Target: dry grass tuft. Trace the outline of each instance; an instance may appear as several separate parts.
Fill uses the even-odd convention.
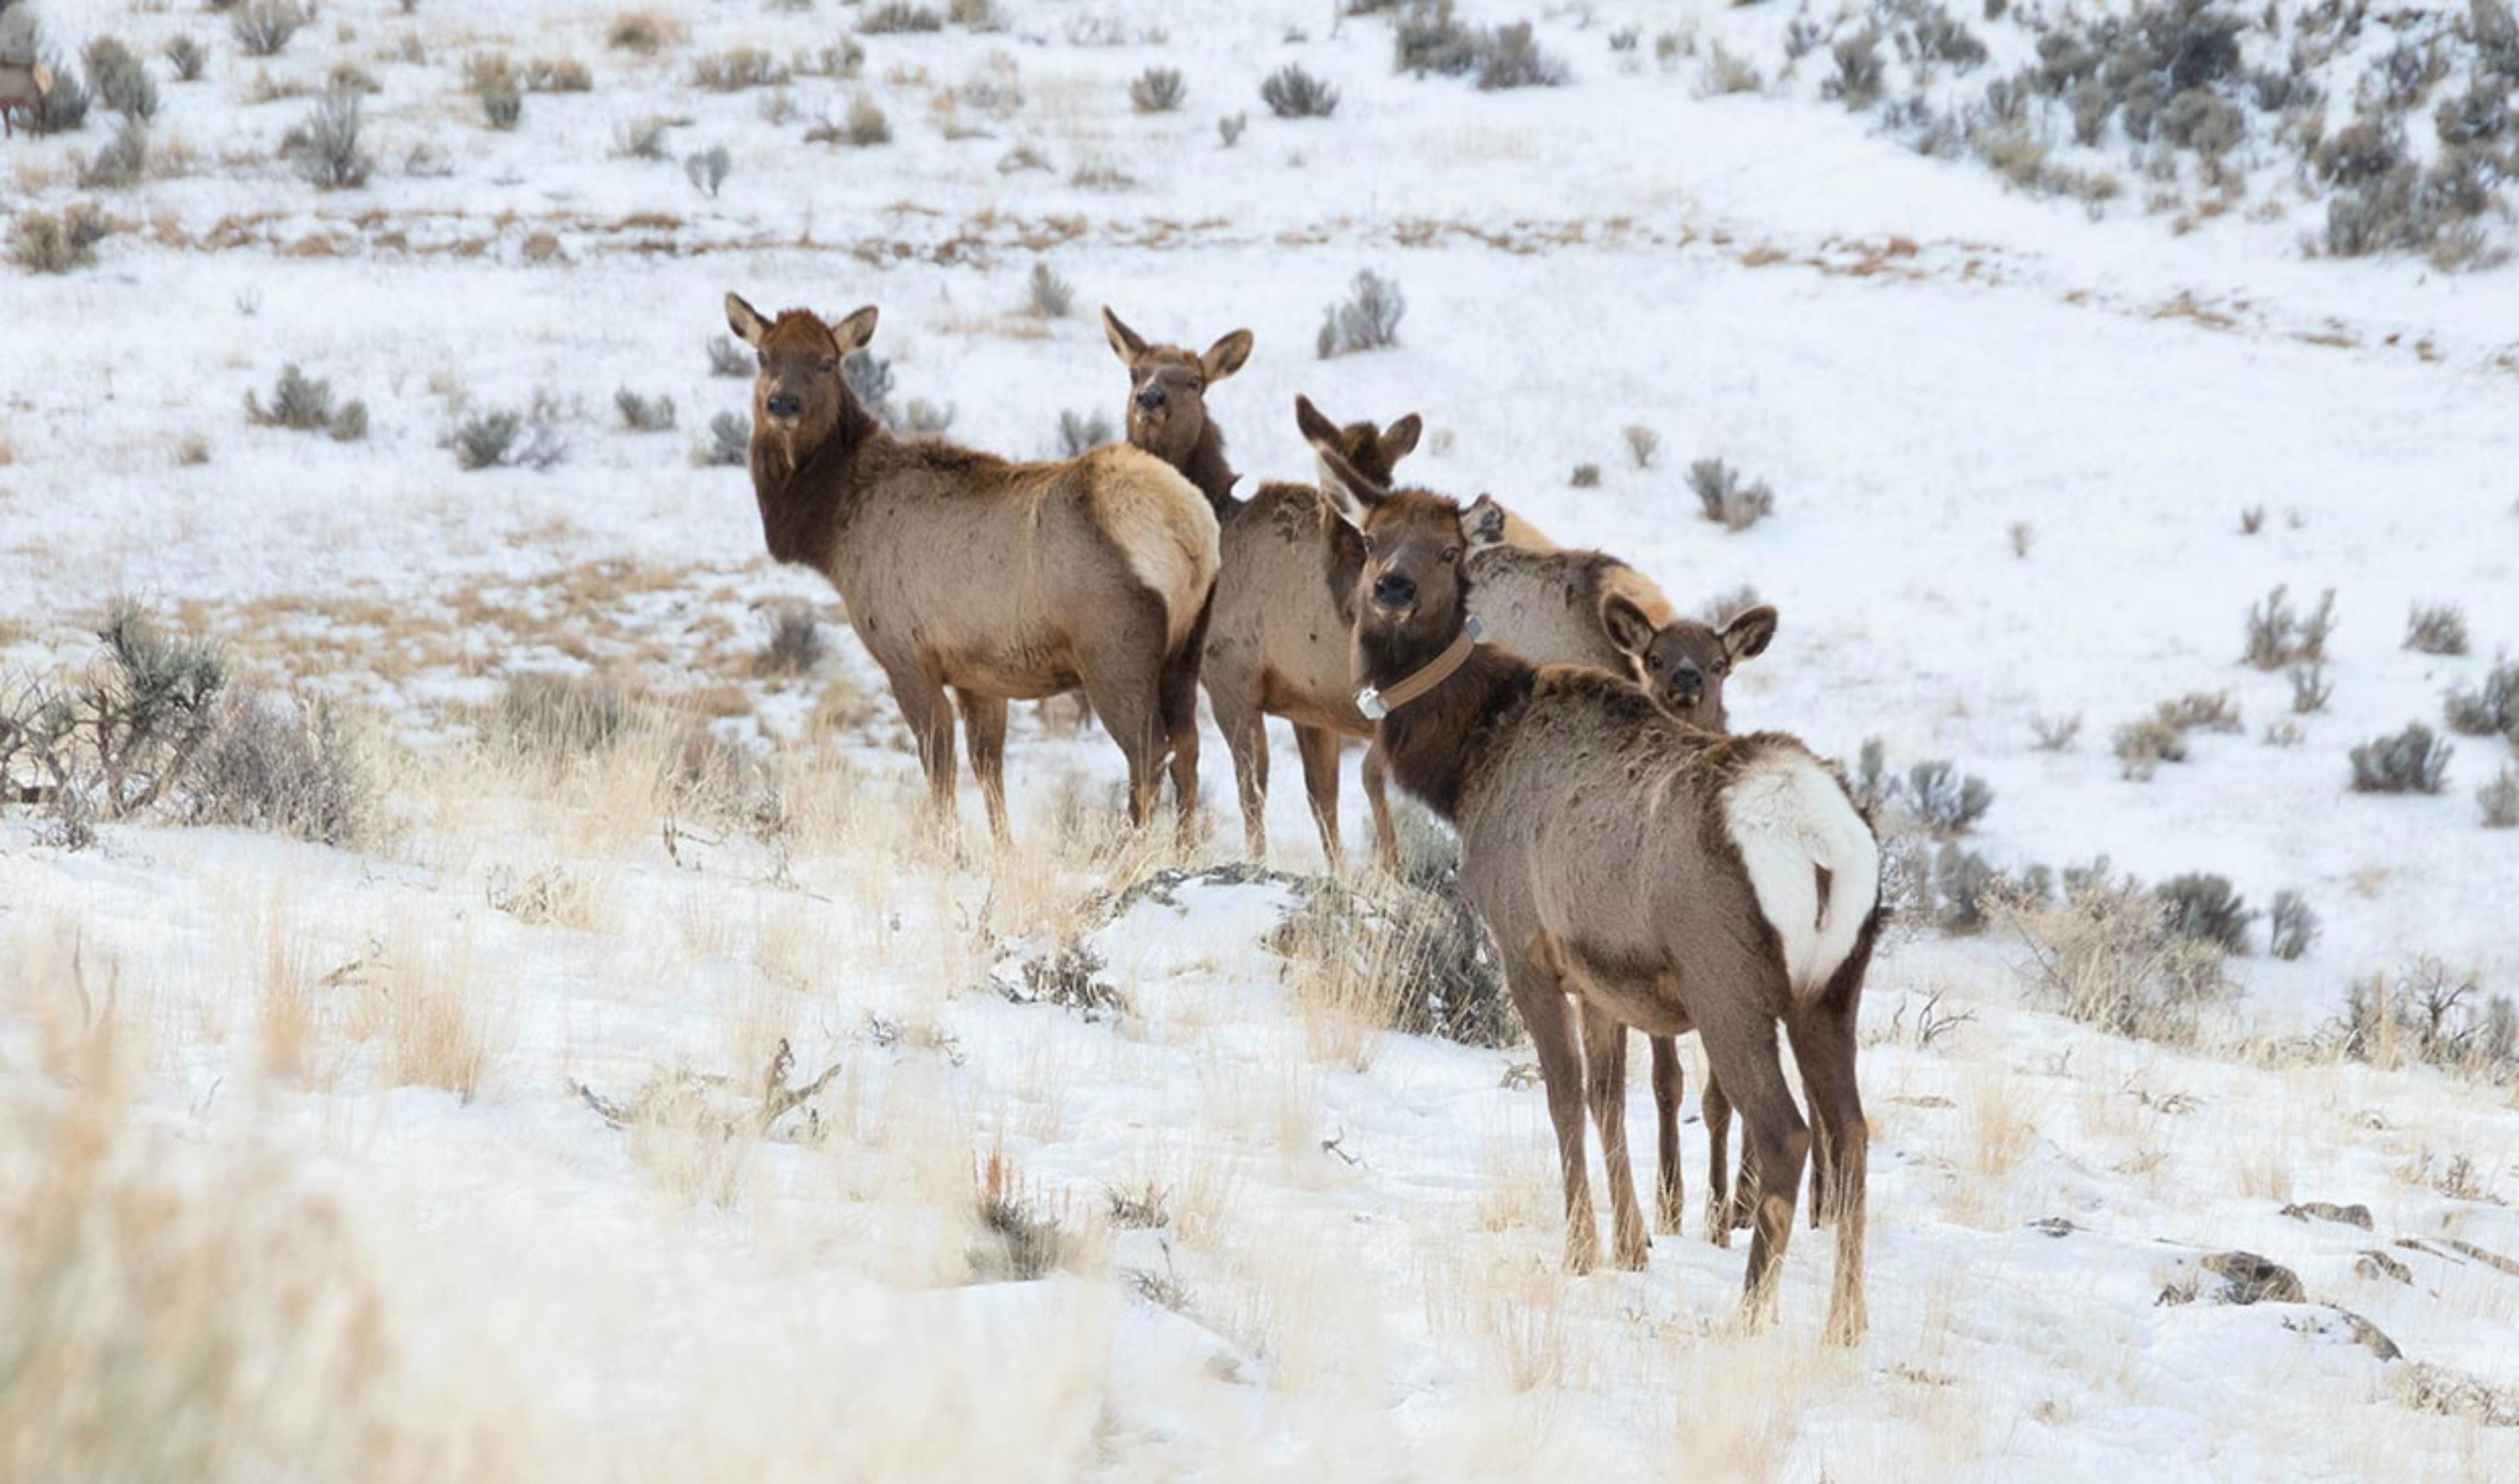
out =
[[[376,1044],[378,1072],[388,1086],[421,1085],[443,1088],[468,1103],[480,1093],[492,1062],[492,1028],[478,1002],[471,977],[472,947],[468,930],[431,931],[411,923],[397,925],[379,965],[363,977],[363,995],[352,1017],[352,1033]]]

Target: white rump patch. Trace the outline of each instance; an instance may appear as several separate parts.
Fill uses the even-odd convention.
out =
[[[1106,534],[1124,554],[1139,581],[1162,596],[1167,604],[1168,641],[1175,650],[1195,622],[1220,567],[1217,524],[1213,510],[1199,490],[1171,466],[1139,450],[1116,451],[1133,455],[1095,485],[1096,504]]]
[[[1815,760],[1798,753],[1784,753],[1752,764],[1725,796],[1726,820],[1760,907],[1782,942],[1790,988],[1798,1000],[1820,993],[1852,951],[1863,924],[1877,904],[1879,882],[1878,844],[1834,780]],[[1829,872],[1828,895],[1823,901],[1817,872]]]

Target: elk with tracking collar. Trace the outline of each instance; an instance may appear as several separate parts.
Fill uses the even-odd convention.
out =
[[[1569,1268],[1588,1269],[1599,1249],[1584,1157],[1585,1101],[1600,1130],[1612,1187],[1614,1260],[1639,1267],[1648,1246],[1623,1137],[1623,1060],[1609,1046],[1578,1056],[1567,996],[1581,1002],[1584,1027],[1622,1024],[1658,1035],[1698,1029],[1714,1072],[1744,1118],[1760,1184],[1745,1280],[1748,1315],[1767,1314],[1812,1141],[1779,1065],[1776,1025],[1784,1024],[1821,1123],[1838,1222],[1830,1337],[1849,1342],[1863,1332],[1866,1128],[1856,1078],[1856,1012],[1878,922],[1878,846],[1834,774],[1796,740],[1779,733],[1722,736],[1670,720],[1629,680],[1592,669],[1532,665],[1499,648],[1460,644],[1475,578],[1466,557],[1501,539],[1502,510],[1483,498],[1468,508],[1421,490],[1391,491],[1359,474],[1334,446],[1319,442],[1325,494],[1367,546],[1357,589],[1353,666],[1360,681],[1388,697],[1408,695],[1377,723],[1393,779],[1452,822],[1461,840],[1460,885],[1491,935],[1538,1055],[1564,1173]]]

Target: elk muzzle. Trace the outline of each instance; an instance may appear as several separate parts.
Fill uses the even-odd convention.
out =
[[[794,395],[785,393],[775,393],[765,399],[764,409],[772,418],[782,421],[792,421],[800,415],[803,409],[802,399]]]

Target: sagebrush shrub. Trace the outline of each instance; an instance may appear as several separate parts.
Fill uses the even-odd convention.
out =
[[[2073,1019],[2123,1036],[2188,1045],[2196,1039],[2199,1010],[2230,992],[2221,945],[2212,939],[2176,933],[2164,903],[2130,878],[2114,878],[2103,859],[2087,868],[2065,871],[2061,902],[1999,900],[1992,915],[2026,944],[2031,954],[2023,967],[2032,999]]]
[[[731,170],[731,158],[725,145],[715,145],[706,150],[694,152],[684,160],[685,177],[694,188],[711,198],[716,198]]]
[[[1058,444],[1063,456],[1072,458],[1114,440],[1113,424],[1103,413],[1081,414],[1073,410],[1063,410],[1058,417]]]
[[[250,56],[267,57],[278,55],[310,18],[293,0],[249,0],[231,14],[231,27],[241,49]]]
[[[1043,319],[1064,319],[1072,312],[1074,305],[1074,286],[1054,272],[1045,262],[1037,261],[1033,267],[1027,285],[1027,309],[1033,314]]]
[[[2437,794],[2444,786],[2447,762],[2453,750],[2447,742],[2437,739],[2429,727],[2418,721],[2410,723],[2403,732],[2374,739],[2351,750],[2352,787],[2358,792]]]
[[[1140,113],[1157,113],[1174,111],[1185,101],[1186,91],[1182,75],[1176,68],[1152,65],[1130,82],[1128,91],[1133,109]]]
[[[28,211],[19,215],[11,230],[12,258],[29,273],[64,275],[75,267],[92,266],[95,261],[94,246],[111,233],[110,225],[95,204],[74,201],[57,215]]]
[[[1702,517],[1736,531],[1746,530],[1774,511],[1774,494],[1763,479],[1744,484],[1740,472],[1719,457],[1692,461],[1688,475],[1689,485],[1700,501]]]
[[[557,405],[548,396],[538,395],[526,410],[499,409],[470,414],[460,420],[448,439],[456,454],[459,467],[467,472],[503,467],[518,467],[546,470],[566,459],[568,446],[557,426]]]
[[[1339,99],[1338,90],[1291,63],[1261,82],[1260,96],[1275,116],[1288,119],[1331,116],[1335,111]]]
[[[106,108],[130,119],[154,119],[159,108],[159,97],[155,84],[139,59],[118,38],[100,36],[90,41],[83,54],[88,80],[97,98]]]
[[[2269,950],[2276,959],[2290,961],[2304,956],[2320,935],[2320,922],[2304,895],[2296,891],[2285,890],[2276,893],[2269,915]]]
[[[2486,828],[2504,829],[2519,827],[2519,771],[2505,764],[2492,780],[2479,787],[2477,796],[2481,821]]]
[[[306,116],[284,136],[282,151],[303,179],[323,191],[356,189],[365,186],[374,162],[361,147],[361,99],[353,92],[331,92],[310,109]]]
[[[755,656],[754,671],[763,676],[798,676],[812,673],[825,651],[818,616],[811,602],[791,601],[776,605],[767,613],[768,633],[761,651]]]
[[[2465,1074],[2504,1079],[2519,1072],[2519,1006],[2505,995],[2484,1000],[2482,986],[2474,973],[2455,971],[2440,958],[2422,954],[2395,971],[2354,982],[2334,1032],[2344,1056],[2388,1069],[2415,1062]]]
[[[906,0],[887,0],[873,7],[860,20],[857,29],[865,34],[931,33],[943,30],[946,22],[943,15],[932,7],[913,4]]]
[[[204,73],[206,54],[198,41],[188,34],[180,34],[169,39],[162,50],[179,81],[190,82],[199,80]]]
[[[750,377],[755,373],[756,364],[753,351],[730,336],[719,335],[708,341],[706,346],[711,375],[728,377]]]
[[[1989,809],[1995,794],[1982,777],[1961,774],[1949,760],[1927,760],[1912,764],[1898,792],[1904,807],[1920,826],[1935,837],[1946,839],[1968,831]]]
[[[183,791],[183,806],[191,822],[275,831],[338,849],[355,846],[370,830],[375,807],[374,788],[355,737],[336,710],[322,702],[295,702],[259,689],[228,694]]]
[[[117,127],[111,140],[92,153],[80,169],[79,182],[83,188],[94,190],[126,189],[138,183],[146,170],[150,142],[150,128],[141,118],[126,116]]]
[[[1835,68],[1822,83],[1822,97],[1842,103],[1850,110],[1860,111],[1872,108],[1881,98],[1885,69],[1879,51],[1881,35],[1878,27],[1869,27],[1834,44],[1832,51]]]
[[[2163,907],[2165,927],[2174,934],[2215,943],[2228,953],[2240,954],[2247,951],[2247,929],[2256,916],[2227,877],[2201,872],[2180,874],[2156,885],[2154,895]]]
[[[2452,730],[2468,735],[2501,734],[2519,738],[2519,661],[2499,656],[2479,687],[2471,689],[2462,684],[2454,686],[2445,699],[2445,720]]]
[[[677,425],[677,411],[675,401],[668,395],[642,396],[624,387],[616,391],[615,404],[627,429],[638,432],[654,432],[670,430]]]
[[[739,46],[721,53],[703,55],[693,61],[690,73],[691,85],[713,92],[732,92],[764,87],[783,86],[791,79],[791,72],[765,50],[757,47]]]
[[[2286,672],[2291,691],[2291,705],[2294,714],[2305,715],[2322,711],[2332,694],[2333,685],[2326,676],[2322,661],[2293,666]]]
[[[2409,613],[2408,631],[2402,646],[2409,650],[2443,656],[2457,656],[2467,653],[2469,640],[2462,609],[2451,603],[2417,604]]]
[[[2287,596],[2287,585],[2277,585],[2261,603],[2252,604],[2247,614],[2245,659],[2257,669],[2271,671],[2303,662],[2315,662],[2324,658],[2324,646],[2335,626],[2334,589],[2325,589],[2317,608],[2304,616],[2292,607]]]
[[[1385,348],[1398,344],[1397,331],[1406,310],[1406,299],[1395,280],[1387,280],[1368,269],[1360,271],[1352,282],[1347,301],[1329,306],[1315,345],[1321,358]]]
[[[1543,52],[1537,45],[1531,23],[1525,21],[1498,26],[1483,36],[1476,85],[1481,90],[1488,91],[1533,86],[1561,86],[1569,78],[1565,63]]]
[[[749,421],[743,415],[724,411],[711,419],[708,439],[693,451],[693,463],[699,466],[742,466],[748,461],[751,431]]]

